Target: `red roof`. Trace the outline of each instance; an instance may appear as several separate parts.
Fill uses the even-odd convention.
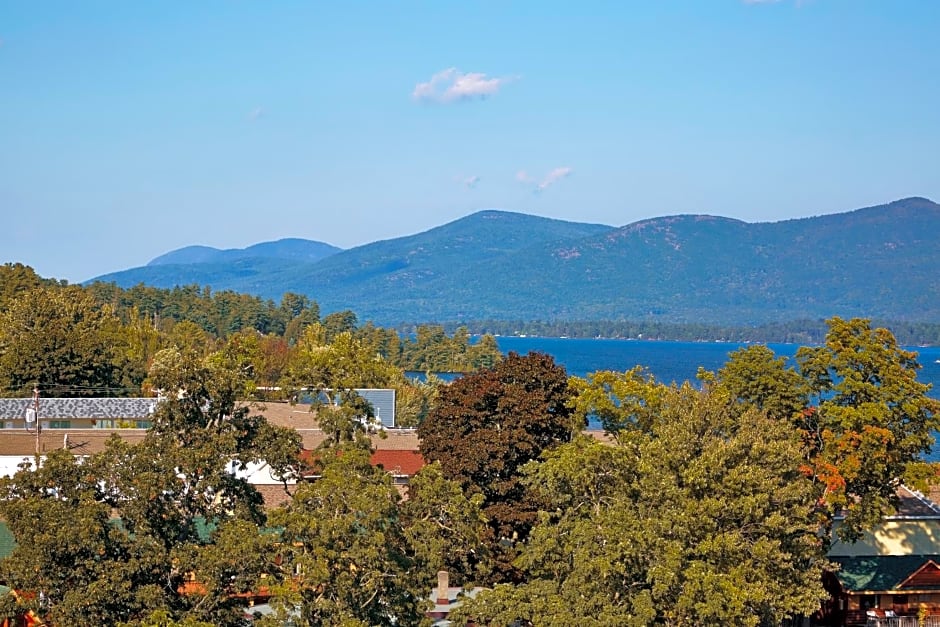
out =
[[[413,476],[427,464],[420,453],[416,450],[403,450],[382,449],[371,452],[370,463],[374,466],[380,467],[395,476]],[[303,449],[300,455],[301,459],[308,463],[313,463],[319,455],[319,451]]]
[[[426,462],[418,451],[410,450],[376,450],[371,454],[370,462],[375,466],[380,466],[388,472],[397,476],[406,476],[410,477],[416,474],[419,470],[425,466]]]

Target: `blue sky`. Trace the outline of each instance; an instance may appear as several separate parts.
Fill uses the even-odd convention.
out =
[[[445,2],[69,1],[2,0],[0,9],[0,261],[21,261],[44,275],[78,282],[106,272],[137,266],[171,249],[196,244],[228,248],[284,237],[304,237],[347,247],[422,231],[488,207],[569,220],[619,225],[670,213],[708,213],[758,222],[838,212],[919,194],[940,202],[940,3],[930,0],[637,0],[629,2]]]

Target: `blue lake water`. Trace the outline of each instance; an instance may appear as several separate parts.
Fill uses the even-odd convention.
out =
[[[506,336],[495,338],[502,352],[514,351],[521,354],[531,351],[539,351],[553,356],[556,362],[564,366],[569,375],[584,376],[589,373],[600,370],[623,371],[641,364],[659,381],[667,383],[694,380],[699,367],[712,371],[719,369],[728,360],[728,353],[747,345],[721,342],[705,343],[595,339],[574,339]],[[932,384],[931,395],[940,399],[940,347],[918,347],[909,349],[919,352],[918,360],[922,366],[917,378],[923,382]],[[767,344],[779,356],[792,357],[800,346],[795,344]],[[932,461],[940,461],[940,445],[927,457]]]
[[[594,339],[577,339],[503,336],[496,338],[502,352],[514,351],[523,354],[533,350],[553,355],[556,362],[564,366],[570,375],[584,376],[589,373],[600,370],[624,371],[637,365],[645,366],[659,381],[668,383],[694,380],[699,367],[714,371],[720,368],[727,361],[729,353],[747,344],[718,342],[683,342]],[[917,351],[922,368],[918,376],[921,381],[933,384],[932,396],[940,397],[940,347],[917,347],[908,349]],[[767,344],[779,356],[792,357],[800,346],[795,344]]]

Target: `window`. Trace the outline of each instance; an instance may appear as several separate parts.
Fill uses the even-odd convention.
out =
[[[898,605],[908,605],[908,595],[893,595],[893,604]]]
[[[67,429],[71,428],[71,420],[53,420],[49,422],[49,427],[47,428],[54,429]]]
[[[879,595],[865,595],[860,598],[860,610],[866,610],[873,609],[879,607]]]

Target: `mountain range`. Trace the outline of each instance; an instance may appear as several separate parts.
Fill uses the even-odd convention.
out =
[[[345,250],[314,240],[286,239],[227,251],[197,245],[166,253],[144,266],[93,278],[127,287],[141,283],[158,287],[194,284],[211,286],[213,290],[233,290],[278,300],[285,291],[304,293],[319,303],[323,312],[351,309],[363,320],[389,325],[411,322],[475,320],[649,320],[743,325],[829,317],[833,315],[930,322],[940,319],[940,204],[917,197],[843,213],[768,223],[753,223],[706,215],[678,215],[645,220],[620,227],[562,221],[497,210],[482,211],[415,235],[380,241]]]

